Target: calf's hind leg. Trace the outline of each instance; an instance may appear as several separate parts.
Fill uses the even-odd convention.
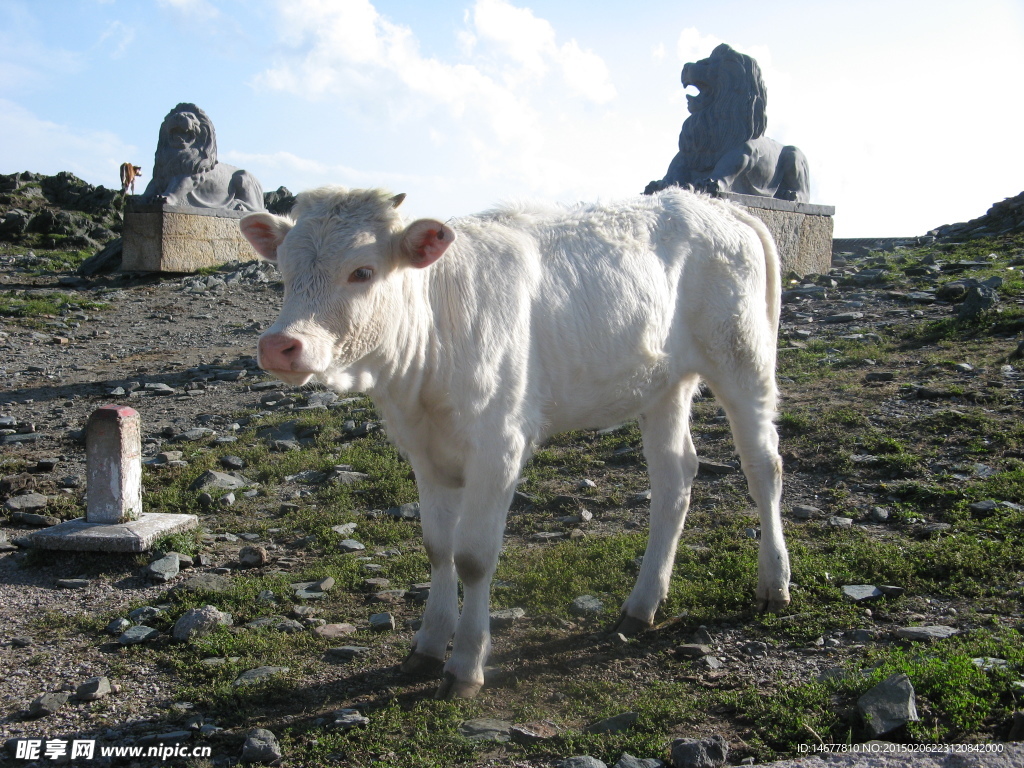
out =
[[[783,534],[780,508],[782,489],[782,462],[778,452],[778,434],[773,420],[776,396],[773,382],[766,377],[733,376],[709,384],[725,409],[747,481],[749,492],[757,505],[761,530],[758,564],[758,583],[756,593],[756,606],[759,611],[778,612],[789,604],[790,565]]]
[[[700,379],[690,375],[641,416],[644,455],[647,461],[651,487],[650,528],[649,539],[636,585],[624,604],[616,630],[625,634],[634,634],[652,625],[657,608],[667,595],[678,541],[685,522],[693,480],[697,472],[698,462],[689,427],[690,403]]]

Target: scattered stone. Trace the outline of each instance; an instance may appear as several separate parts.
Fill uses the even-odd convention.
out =
[[[589,616],[594,616],[602,612],[604,609],[603,603],[596,597],[588,595],[584,595],[576,598],[571,603],[569,607],[569,612],[576,616],[584,617]]]
[[[535,744],[555,738],[558,734],[557,728],[547,722],[532,722],[530,723],[514,725],[510,730],[510,734],[512,742],[522,745],[530,745]]]
[[[112,620],[106,627],[106,632],[111,635],[118,636],[124,633],[129,628],[132,626],[132,622],[123,617]]]
[[[291,586],[295,591],[294,596],[298,599],[302,600],[311,599],[321,599],[335,585],[335,579],[328,577],[319,581],[311,582],[292,583]]]
[[[653,758],[637,758],[625,752],[612,768],[664,768],[664,764],[662,760]]]
[[[612,717],[601,720],[590,725],[585,730],[586,733],[594,734],[609,733],[619,733],[629,729],[636,723],[640,715],[636,712],[627,712]]]
[[[710,655],[701,658],[699,662],[701,666],[711,671],[715,671],[719,670],[724,666],[722,660],[715,656]]]
[[[143,569],[142,574],[143,578],[147,578],[161,583],[169,581],[177,576],[180,570],[180,563],[176,554],[168,554],[150,563]]]
[[[12,513],[12,520],[15,514],[24,513],[37,513],[46,508],[48,501],[47,497],[38,493],[30,493],[19,496],[13,496],[4,503],[4,508],[10,513]]]
[[[861,696],[857,703],[857,708],[873,738],[878,738],[895,730],[908,722],[919,720],[916,705],[914,689],[908,676],[900,673],[886,679]]]
[[[347,645],[349,646],[332,647],[326,650],[327,656],[338,660],[349,661],[353,660],[370,653],[371,649],[368,647]]]
[[[251,481],[236,472],[224,473],[211,470],[207,470],[189,486],[189,490],[197,491],[214,489],[231,490],[237,490],[252,485]]]
[[[869,519],[873,522],[878,523],[883,523],[888,521],[890,517],[890,512],[886,509],[882,507],[873,507],[868,514]]]
[[[684,658],[690,658],[699,659],[714,653],[713,649],[710,645],[695,643],[679,645],[676,649],[676,654]]]
[[[366,551],[365,545],[358,541],[353,539],[345,539],[338,543],[339,550],[343,553],[349,553]]]
[[[526,616],[525,610],[518,607],[497,610],[490,613],[490,625],[492,629],[505,629],[510,627],[516,622],[522,619]]]
[[[891,372],[872,371],[865,374],[865,382],[889,382],[895,380],[895,374]]]
[[[725,765],[728,757],[729,749],[726,741],[720,734],[701,739],[676,739],[671,746],[671,757],[674,768],[720,768]]]
[[[83,701],[94,701],[102,699],[109,695],[112,689],[108,678],[104,676],[98,676],[87,680],[76,688],[75,695],[76,699]]]
[[[233,620],[231,614],[222,612],[212,605],[207,605],[201,608],[194,608],[187,611],[176,621],[172,631],[173,638],[180,642],[187,642],[204,637],[212,633],[220,626],[230,626]]]
[[[998,293],[991,287],[979,284],[968,287],[963,301],[956,309],[957,318],[961,320],[969,320],[980,316],[985,312],[994,307],[999,301]]]
[[[910,641],[929,641],[943,639],[950,637],[959,633],[959,630],[952,627],[940,625],[932,625],[930,626],[925,626],[898,628],[895,633],[899,638]]]
[[[351,522],[331,527],[333,532],[347,538],[353,534],[357,527],[357,523]]]
[[[348,623],[331,623],[312,628],[315,634],[327,639],[337,639],[357,632],[357,627]]]
[[[118,643],[125,646],[139,644],[152,640],[159,636],[160,632],[154,628],[143,625],[138,625],[128,628],[118,639]]]
[[[984,517],[989,515],[995,511],[999,506],[999,502],[995,500],[983,500],[969,505],[969,509],[973,515],[980,517]]]
[[[59,579],[57,582],[57,586],[62,589],[82,589],[88,587],[91,583],[91,581],[87,579]]]
[[[468,740],[474,742],[498,742],[502,743],[510,741],[511,735],[512,723],[490,718],[478,718],[465,721],[458,726],[459,733]]]
[[[270,628],[277,631],[289,633],[300,632],[304,629],[303,625],[296,621],[279,615],[272,615],[258,618],[247,623],[245,626],[251,629]]]
[[[556,764],[557,768],[607,768],[607,764],[600,760],[588,755],[583,756],[576,756],[564,759],[560,761]]]
[[[164,613],[160,608],[153,606],[143,606],[130,612],[128,617],[134,624],[142,624]]]
[[[390,508],[384,513],[391,517],[404,520],[420,520],[420,507],[419,502],[413,502]]]
[[[246,546],[241,549],[239,553],[239,564],[244,568],[256,568],[264,566],[271,560],[268,552],[263,546]]]
[[[242,687],[262,682],[268,680],[277,675],[289,673],[290,667],[272,666],[263,666],[244,671],[237,677],[233,683],[234,687]]]
[[[38,718],[48,716],[53,714],[65,704],[71,696],[70,692],[62,691],[57,692],[45,693],[33,700],[29,708],[29,716],[33,718]]]
[[[225,455],[220,458],[220,463],[225,469],[237,471],[243,470],[246,466],[246,462],[238,456],[230,455]]]
[[[698,458],[698,474],[721,476],[739,473],[740,469],[736,464],[717,462],[712,461],[702,458]]]
[[[331,713],[335,719],[329,727],[336,730],[347,731],[357,727],[364,727],[370,724],[370,720],[355,709],[341,709]]]
[[[49,527],[60,524],[62,521],[58,517],[27,512],[13,512],[10,516],[12,522],[14,522],[34,527]]]
[[[877,587],[873,585],[844,585],[842,590],[845,597],[855,602],[867,602],[879,599],[883,596],[883,592]]]
[[[791,510],[791,515],[794,519],[803,520],[810,520],[822,516],[822,513],[820,509],[816,507],[808,505],[794,505]]]
[[[261,728],[253,728],[248,731],[243,745],[241,758],[242,762],[266,765],[277,765],[283,758],[283,753],[275,735],[271,731]]]
[[[740,648],[743,653],[749,656],[756,658],[766,657],[768,654],[769,648],[766,643],[758,641],[748,641],[741,646]]]
[[[980,657],[978,658],[972,658],[972,663],[977,667],[985,671],[989,671],[1005,669],[1008,667],[1008,661],[1004,659],[992,657]]]
[[[175,586],[172,591],[177,592],[185,592],[199,594],[206,592],[215,593],[221,593],[226,591],[231,588],[231,580],[223,575],[208,573],[204,573],[195,575],[180,583]]]
[[[826,524],[831,528],[848,529],[852,527],[853,521],[851,518],[839,516],[833,516],[828,519]]]
[[[369,620],[371,630],[375,632],[383,632],[394,631],[396,626],[394,616],[388,612],[372,614]]]

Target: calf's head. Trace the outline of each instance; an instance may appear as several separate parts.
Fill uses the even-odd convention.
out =
[[[393,196],[378,190],[350,190],[327,186],[298,195],[291,219],[267,213],[250,214],[240,221],[241,231],[262,257],[277,264],[284,282],[284,299],[279,319],[259,338],[258,355],[259,366],[290,384],[299,385],[315,379],[338,390],[367,389],[381,365],[400,351],[402,324],[417,293],[409,290],[417,269],[424,269],[441,257],[455,238],[455,232],[438,220],[420,219],[406,226],[396,210],[406,195]]]

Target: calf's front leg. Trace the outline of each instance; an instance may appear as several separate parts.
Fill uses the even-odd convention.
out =
[[[454,537],[454,566],[463,587],[463,607],[455,632],[452,654],[444,668],[444,678],[435,698],[473,698],[484,684],[484,667],[490,648],[490,586],[501,548],[505,523],[521,463],[522,451],[507,452],[500,456],[481,448],[467,464],[466,484],[462,494],[462,503]]]

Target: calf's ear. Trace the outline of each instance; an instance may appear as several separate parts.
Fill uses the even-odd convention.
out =
[[[242,233],[263,259],[273,262],[277,260],[277,250],[287,233],[293,226],[293,222],[289,219],[263,212],[247,215],[240,220],[240,228]]]
[[[441,257],[456,238],[456,233],[440,221],[429,219],[420,219],[409,225],[400,235],[399,247],[402,254],[412,267],[423,268],[435,262]]]

